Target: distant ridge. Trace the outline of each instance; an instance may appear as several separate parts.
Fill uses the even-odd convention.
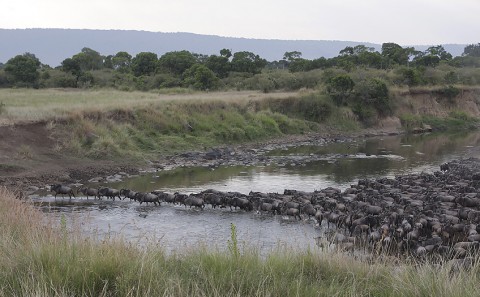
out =
[[[302,57],[308,59],[315,59],[321,57],[331,58],[338,55],[340,50],[346,47],[361,44],[380,50],[382,44],[377,44],[365,42],[343,41],[287,40],[238,38],[188,33],[169,33],[127,30],[101,30],[79,29],[0,29],[0,64],[15,56],[27,52],[35,54],[43,64],[47,64],[53,67],[60,65],[61,61],[72,56],[77,53],[84,47],[92,48],[104,55],[113,55],[120,51],[125,51],[134,56],[140,52],[154,52],[160,56],[165,53],[170,51],[187,50],[194,53],[209,55],[218,54],[221,49],[225,48],[230,49],[234,52],[243,51],[250,51],[270,61],[282,59],[284,53],[288,51],[302,51]],[[456,44],[446,44],[444,48],[454,56],[460,55],[466,45]],[[414,46],[418,50],[424,50],[429,46]]]

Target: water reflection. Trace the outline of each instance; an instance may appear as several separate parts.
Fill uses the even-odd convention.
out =
[[[300,189],[310,191],[331,186],[345,188],[360,178],[373,178],[383,176],[391,177],[412,172],[430,172],[438,170],[440,164],[453,159],[479,155],[477,148],[480,142],[480,132],[472,133],[440,134],[409,135],[372,138],[351,143],[335,143],[324,146],[306,146],[270,151],[268,155],[270,162],[253,166],[227,166],[213,169],[204,167],[190,168],[179,168],[174,170],[144,175],[111,185],[118,188],[124,187],[144,191],[160,190],[169,191],[196,192],[211,188],[223,191],[235,191],[246,193],[251,191],[274,192],[282,192],[286,188]]]

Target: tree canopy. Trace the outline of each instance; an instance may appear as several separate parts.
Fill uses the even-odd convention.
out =
[[[36,58],[34,54],[26,53],[22,55],[18,55],[13,58],[9,59],[6,63],[4,69],[7,75],[9,80],[18,85],[18,84],[28,86],[34,86],[38,79],[40,74],[39,74],[38,70],[41,64],[38,58]]]

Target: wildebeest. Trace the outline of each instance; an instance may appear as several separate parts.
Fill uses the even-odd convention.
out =
[[[204,201],[202,198],[194,196],[195,195],[188,195],[190,196],[186,198],[183,203],[184,203],[185,207],[188,205],[191,209],[192,206],[203,209],[205,205],[204,206]]]
[[[296,220],[297,216],[299,220],[301,220],[300,211],[300,210],[296,208],[288,208],[283,212],[288,216],[293,216]]]
[[[214,193],[207,193],[203,192],[202,195],[206,204],[210,204],[214,209],[218,206],[223,207],[223,201],[222,196]]]
[[[163,201],[169,203],[175,203],[175,197],[173,194],[164,192],[162,191],[155,190],[150,193],[157,195],[158,196],[160,201]]]
[[[135,196],[136,200],[140,202],[141,205],[144,201],[148,206],[148,203],[153,202],[155,206],[156,205],[160,205],[160,200],[158,196],[154,194],[150,193],[146,193],[138,192]]]
[[[235,209],[238,207],[243,210],[249,211],[253,210],[253,206],[251,202],[248,199],[239,197],[234,197],[228,200],[227,199],[227,203],[230,208],[231,211],[232,209],[232,205]]]
[[[116,189],[105,187],[104,188],[100,188],[98,191],[99,197],[105,196],[114,200],[115,200],[115,197],[117,197],[120,199],[121,199],[120,195],[120,191]]]
[[[177,192],[175,192],[174,195],[175,199],[174,197],[174,205],[175,203],[184,204],[185,199],[188,198],[188,195],[179,193]]]
[[[73,192],[73,189],[67,186],[66,186],[59,184],[52,184],[54,185],[50,185],[50,190],[54,192],[55,192],[55,200],[58,193],[63,195],[68,194],[70,199],[72,198],[72,195],[75,199],[75,196]]]
[[[80,193],[81,193],[87,197],[88,200],[89,196],[93,196],[94,198],[94,199],[98,197],[99,200],[100,198],[100,197],[98,193],[98,189],[83,187],[82,187],[77,190],[77,194]]]
[[[124,198],[122,199],[129,198],[131,202],[131,200],[136,200],[135,196],[137,193],[138,192],[128,189],[121,189],[119,193],[121,197],[123,194]]]

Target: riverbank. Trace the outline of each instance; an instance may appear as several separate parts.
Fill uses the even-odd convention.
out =
[[[154,243],[143,249],[125,243],[119,238],[106,238],[101,241],[95,241],[80,235],[74,226],[68,226],[65,220],[57,224],[51,222],[31,206],[15,198],[10,191],[0,188],[0,224],[3,233],[0,239],[0,295],[7,296],[166,296],[373,296],[475,296],[479,294],[478,285],[480,267],[476,259],[468,270],[461,269],[462,264],[455,261],[435,265],[413,261],[398,262],[388,258],[382,259],[360,260],[342,253],[314,250],[302,252],[287,249],[272,253],[263,258],[253,250],[238,244],[234,227],[226,250],[213,250],[200,247],[191,247],[177,254],[168,256]]]
[[[467,90],[458,101],[472,103],[467,105],[458,104],[466,108],[458,110],[451,106],[442,108],[439,103],[431,110],[432,116],[427,116],[429,108],[417,109],[418,101],[431,100],[431,92],[403,93],[395,91],[399,114],[379,119],[375,126],[365,128],[348,107],[335,107],[326,95],[314,91],[262,94],[257,92],[191,93],[188,94],[166,95],[140,92],[41,90],[0,90],[0,101],[3,103],[0,119],[0,184],[22,190],[28,189],[31,185],[33,189],[53,182],[68,183],[83,183],[92,178],[121,174],[124,176],[138,173],[141,170],[162,170],[173,166],[188,166],[194,163],[209,162],[214,166],[225,159],[237,160],[256,158],[256,151],[265,149],[265,147],[336,142],[358,137],[397,134],[419,126],[427,125],[433,129],[454,126],[456,129],[469,129],[476,126],[476,121],[472,116],[478,111],[471,109],[476,90]],[[418,93],[421,100],[416,100],[413,96]]]

